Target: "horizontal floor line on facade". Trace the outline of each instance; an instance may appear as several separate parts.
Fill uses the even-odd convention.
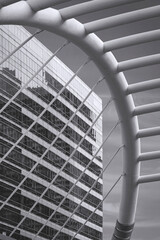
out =
[[[51,145],[45,141],[37,136],[33,133],[32,132],[28,132],[27,135],[24,135],[29,137],[38,143],[42,143],[40,144],[45,147],[46,148],[47,148]],[[91,155],[82,148],[81,147],[80,145],[77,150],[85,156],[90,160],[94,157]],[[67,137],[63,136],[59,136],[59,138],[68,143],[75,144],[73,145],[75,146],[71,145],[70,145],[71,147],[76,148],[78,144],[76,144],[72,143],[74,142],[68,141],[68,137],[66,140],[65,138]],[[97,164],[100,167],[102,167],[102,163],[97,160],[96,159],[95,157],[93,161],[93,162]],[[54,146],[55,149],[55,143],[51,148],[52,150]],[[65,153],[62,154],[66,155]],[[67,157],[69,157],[68,155]]]
[[[41,178],[33,173],[29,173],[31,174],[27,177],[30,178],[35,181],[42,184],[43,186],[47,187],[51,184],[48,181]],[[76,183],[76,179],[74,179],[68,175],[62,172],[62,175],[61,172],[59,176],[61,176],[69,181],[74,184],[75,181]],[[80,182],[77,182],[75,186],[77,186],[84,190],[84,191],[88,192],[90,188],[90,187],[87,186]],[[94,190],[91,190],[90,194],[101,200],[103,199],[103,196]],[[55,187],[57,192],[59,188],[60,193],[64,191],[65,194],[66,191],[63,190],[59,187],[53,185],[55,184],[52,184],[49,188],[54,190]],[[22,175],[23,173],[25,177],[28,173],[26,170],[22,169]],[[71,193],[70,194],[71,196]]]
[[[55,210],[59,203],[57,200],[57,205],[56,205],[48,200],[48,201],[44,198],[40,198],[39,200],[39,196],[36,195],[31,192],[28,191],[20,187],[19,189],[21,190],[21,195],[29,198],[33,200],[38,203],[42,204],[49,207],[54,210]],[[95,211],[96,208],[83,201],[81,204],[81,206],[91,211],[91,212]],[[65,214],[67,216],[71,216],[72,212],[69,211],[65,209],[61,206],[58,211],[61,213]],[[70,196],[68,195],[66,199],[68,199],[75,202],[75,203],[79,204],[81,201],[80,199],[75,197],[76,196]],[[103,217],[103,213],[102,210],[97,209],[95,213],[100,216]],[[57,193],[61,194],[65,199],[66,193],[64,194],[63,192],[59,192],[59,190],[55,188],[54,190],[57,190]],[[0,181],[8,185],[8,182],[4,180],[2,180]],[[9,186],[11,185],[14,189],[15,187],[16,186],[10,183],[9,182]],[[3,201],[1,200],[0,200],[1,203]],[[10,204],[12,203],[8,203],[6,204]],[[17,209],[19,208],[17,207],[16,207]],[[76,213],[75,214],[76,216]]]
[[[40,177],[34,173],[31,172],[27,178],[27,179],[31,179],[35,181],[36,182],[41,183],[41,184],[49,189],[55,190],[55,188],[57,192],[58,190],[60,194],[65,196],[65,194],[67,191],[67,187],[65,192],[65,190],[63,190],[58,186],[54,186],[54,182],[50,187],[50,182]],[[4,160],[6,163],[17,168],[22,171],[21,172],[22,176],[26,176],[28,175],[28,171],[25,170],[12,163],[8,163],[8,161]],[[59,176],[60,176],[69,181],[70,181],[70,183],[76,182],[76,179],[72,180],[74,179],[68,175],[62,172],[61,172]],[[87,190],[91,188],[89,187],[88,187],[82,183],[80,182],[76,183],[75,186],[77,186],[87,192],[89,191]],[[96,197],[97,198],[102,200],[103,196],[99,193],[94,190],[91,190],[90,195],[92,195]],[[74,196],[70,193],[69,197],[70,196]],[[19,184],[18,181],[17,184]],[[19,173],[18,171],[17,173]],[[8,169],[8,166],[7,167]],[[13,181],[14,183],[14,180]],[[78,199],[77,200],[78,202]]]
[[[41,106],[45,106],[43,107],[46,108],[44,107],[48,105],[47,104],[31,92],[27,89],[23,89],[22,92],[32,99],[36,102],[40,103]],[[60,95],[57,99],[70,109],[74,112],[77,109],[74,107],[68,102]],[[91,123],[92,122],[88,120],[88,118],[79,111],[78,110],[77,115],[90,125]],[[57,93],[56,95],[56,91],[54,97],[56,97]]]
[[[43,217],[36,214],[36,212],[31,212],[29,216],[31,216],[28,218],[34,219],[32,220],[38,221],[42,223],[42,220],[44,224],[46,221],[46,219],[47,215]],[[21,212],[21,216],[25,216],[24,217],[27,215],[28,211],[16,206],[15,205],[11,203],[7,203],[7,206],[9,206]],[[95,220],[95,224],[91,222],[90,221],[89,219],[88,222],[87,221],[86,225],[101,232],[102,231],[102,227],[98,226],[97,224],[96,226],[96,222]],[[71,219],[75,220],[80,223],[84,224],[86,220],[85,215],[84,218],[81,217],[75,214],[71,217]],[[61,213],[67,217],[70,217],[72,214],[72,212],[67,212],[65,209],[61,208],[58,211],[60,213]],[[49,221],[47,225],[51,227],[52,227],[52,223],[54,225],[55,223],[55,226],[59,227],[61,226],[57,224],[52,221]],[[48,202],[46,201],[40,201],[39,203]],[[14,213],[16,213],[18,212],[13,210]],[[51,209],[54,210],[53,206]],[[57,230],[59,230],[58,227]],[[57,213],[57,211],[55,212]],[[5,209],[5,206],[4,207]]]
[[[45,146],[47,144],[49,144],[41,138],[39,139],[40,138],[36,135],[30,132],[26,133],[31,136],[35,135],[34,136],[34,138],[39,140],[36,141],[41,142],[43,142]],[[91,156],[93,155],[89,156],[91,155],[85,151],[81,146],[77,147],[79,148],[79,153],[80,151],[83,155],[84,154],[88,155],[88,159],[89,159],[93,158]],[[67,143],[69,141],[72,145],[74,142],[69,139],[65,136],[63,136],[63,134],[58,138],[63,139],[63,137],[65,142],[65,139]],[[99,160],[98,162],[95,156],[94,162],[99,165],[100,164]],[[24,134],[26,130],[23,128],[24,132]],[[77,143],[76,147],[78,145]],[[70,145],[71,147],[73,146],[71,145]],[[7,120],[8,122],[8,119]]]
[[[37,116],[30,111],[18,104],[17,102],[13,101],[15,105],[21,108],[23,113],[27,115],[30,114],[31,117],[32,115],[31,119],[32,117],[35,121],[37,118]],[[50,108],[46,111],[48,111],[55,116],[59,116],[59,119],[62,119],[65,124],[66,124],[68,120],[59,113],[54,110],[55,109]],[[85,134],[82,130],[78,128],[79,125],[76,126],[76,125],[71,122],[67,125],[76,131],[83,137]],[[86,137],[86,141],[88,138],[88,141],[92,141],[91,142],[94,146],[97,145],[90,136],[87,135]],[[9,98],[2,94],[2,96],[3,96],[9,100]],[[36,122],[41,121],[43,121],[43,122],[45,121],[41,119],[41,120],[40,119]],[[97,128],[96,131],[99,135],[99,129],[97,132]],[[95,127],[92,128],[95,129]]]
[[[41,103],[40,105],[44,107],[45,108],[46,108],[48,104],[43,101],[31,92],[29,90],[25,89],[24,88],[22,92],[32,99],[39,104],[40,103]],[[66,102],[66,100],[65,100],[60,96],[59,95],[57,99],[70,109],[73,112],[77,111],[76,110],[76,108]],[[79,110],[77,113],[77,117],[78,116],[89,125],[90,125],[93,123],[90,121],[85,117],[84,116]],[[50,110],[50,108],[54,109],[50,106],[48,110]],[[95,125],[94,127],[96,127]],[[56,98],[56,95],[55,96]],[[56,112],[57,114],[57,111]]]
[[[39,157],[33,153],[32,153],[28,150],[23,148],[23,147],[18,145],[18,148],[22,150],[22,154],[27,157],[30,157],[30,159],[34,159],[32,160],[36,162],[39,161]],[[85,167],[81,165],[71,158],[69,161],[69,163],[76,167],[80,170],[84,171]],[[51,151],[60,157],[65,161],[67,161],[68,158],[58,150],[56,148],[52,147],[53,151]],[[86,172],[88,175],[96,180],[98,175],[94,174],[91,170],[86,169]],[[41,161],[43,165],[43,161],[45,161],[44,165],[46,163],[48,162],[44,159]],[[13,144],[11,141],[7,140],[8,143]],[[6,139],[2,137],[2,138],[5,142]],[[102,183],[102,180],[99,180],[100,183]],[[54,167],[52,164],[49,166]],[[57,166],[56,169],[58,169]],[[16,151],[15,149],[14,151]]]

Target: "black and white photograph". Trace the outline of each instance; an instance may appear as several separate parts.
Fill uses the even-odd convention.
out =
[[[160,0],[0,0],[0,240],[160,240]]]

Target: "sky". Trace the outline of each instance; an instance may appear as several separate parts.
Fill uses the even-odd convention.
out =
[[[135,229],[133,230],[132,240],[159,240],[160,232],[160,209],[159,205],[160,201],[160,190],[159,192],[160,182],[144,184],[140,187],[136,217]],[[151,19],[110,29],[103,31],[97,32],[97,35],[104,41],[125,36],[143,31],[148,31],[152,29],[159,29],[159,18],[155,18]],[[103,240],[107,240],[111,239],[117,217],[118,217],[119,206],[121,190],[121,183],[119,183],[107,198],[104,203],[104,229]],[[119,62],[121,61],[146,55],[159,53],[160,47],[160,41],[158,40],[153,43],[149,43],[114,51],[113,53]],[[147,7],[158,4],[159,0],[148,0],[126,6],[105,10],[79,17],[77,19],[83,23],[97,19],[110,16],[128,11],[135,10],[139,8]],[[61,60],[74,71],[79,67],[86,58],[86,54],[84,53],[77,47],[70,43],[58,56]],[[152,79],[159,78],[160,72],[160,64],[150,67],[127,71],[124,73],[129,84]],[[122,171],[122,161],[123,155],[121,151],[119,153],[107,170],[103,177],[104,183],[104,196],[115,181],[120,175]],[[103,148],[103,162],[105,166],[113,154],[122,143],[121,140],[121,130],[119,125]],[[79,75],[91,88],[98,79],[102,75],[93,62],[87,65]],[[43,32],[37,38],[53,52],[64,43],[64,39],[52,33]],[[118,117],[113,103],[112,102],[103,115],[103,130],[104,138],[117,121]],[[146,104],[152,102],[160,101],[160,90],[158,89],[151,91],[147,91],[143,93],[134,94],[133,97],[136,106]],[[139,117],[139,124],[140,128],[159,126],[160,116],[160,112],[157,113],[149,114]],[[160,136],[147,138],[142,140],[141,147],[142,152],[157,150],[159,150]],[[144,162],[141,167],[141,174],[148,174],[160,172],[160,167],[159,160]],[[97,87],[96,92],[102,99],[104,106],[110,97],[109,90],[105,81]],[[27,28],[30,31],[34,33],[35,29]],[[63,7],[66,5],[61,5],[58,7]]]

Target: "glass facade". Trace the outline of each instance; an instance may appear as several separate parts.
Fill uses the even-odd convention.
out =
[[[102,102],[96,94],[92,93],[85,103],[84,103],[70,123],[66,124],[74,113],[90,90],[77,76],[52,104],[50,104],[68,80],[72,77],[73,73],[56,56],[25,88],[21,89],[24,85],[51,55],[51,52],[40,43],[37,39],[34,38],[4,63],[0,66],[0,109],[4,107],[0,117],[0,129],[1,133],[0,144],[0,155],[1,159],[0,168],[0,234],[6,235],[18,240],[32,240],[36,235],[36,239],[52,239],[57,233],[56,240],[70,240],[81,227],[81,230],[74,240],[102,240],[102,227],[103,217],[101,200],[103,199],[102,194],[103,183],[102,178],[97,179],[102,170],[102,150],[99,151],[98,156],[94,156],[102,142],[102,120],[101,116],[93,127],[91,126],[102,109]],[[6,56],[30,35],[25,29],[19,26],[1,26],[0,29],[0,60]],[[77,146],[84,136],[90,127],[91,129],[89,133],[77,149]],[[83,223],[91,216],[85,225],[82,227]],[[58,135],[62,129],[62,134]],[[63,230],[59,231],[63,225]],[[84,168],[88,165],[87,170]]]

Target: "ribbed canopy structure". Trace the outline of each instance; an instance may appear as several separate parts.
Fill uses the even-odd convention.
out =
[[[129,240],[134,226],[139,187],[141,183],[160,181],[160,173],[146,175],[140,177],[140,163],[143,162],[156,159],[160,157],[160,149],[154,151],[143,152],[141,148],[141,140],[147,137],[155,136],[160,134],[160,126],[151,126],[144,129],[140,129],[139,120],[139,116],[145,116],[152,113],[159,113],[160,109],[160,103],[157,98],[153,101],[138,105],[135,101],[135,94],[139,93],[143,94],[147,91],[155,90],[159,91],[160,85],[160,80],[153,69],[160,65],[160,53],[154,50],[154,46],[160,39],[159,21],[160,9],[159,1],[137,0],[94,0],[86,1],[52,0],[28,0],[24,1],[12,0],[0,0],[0,24],[14,24],[26,26],[32,26],[55,33],[63,37],[72,42],[82,49],[95,63],[105,78],[109,87],[111,94],[114,99],[120,121],[122,132],[122,137],[124,146],[123,175],[122,193],[119,214],[112,240]],[[153,72],[151,79],[145,79],[145,71]],[[141,51],[141,46],[145,46],[146,51]]]

